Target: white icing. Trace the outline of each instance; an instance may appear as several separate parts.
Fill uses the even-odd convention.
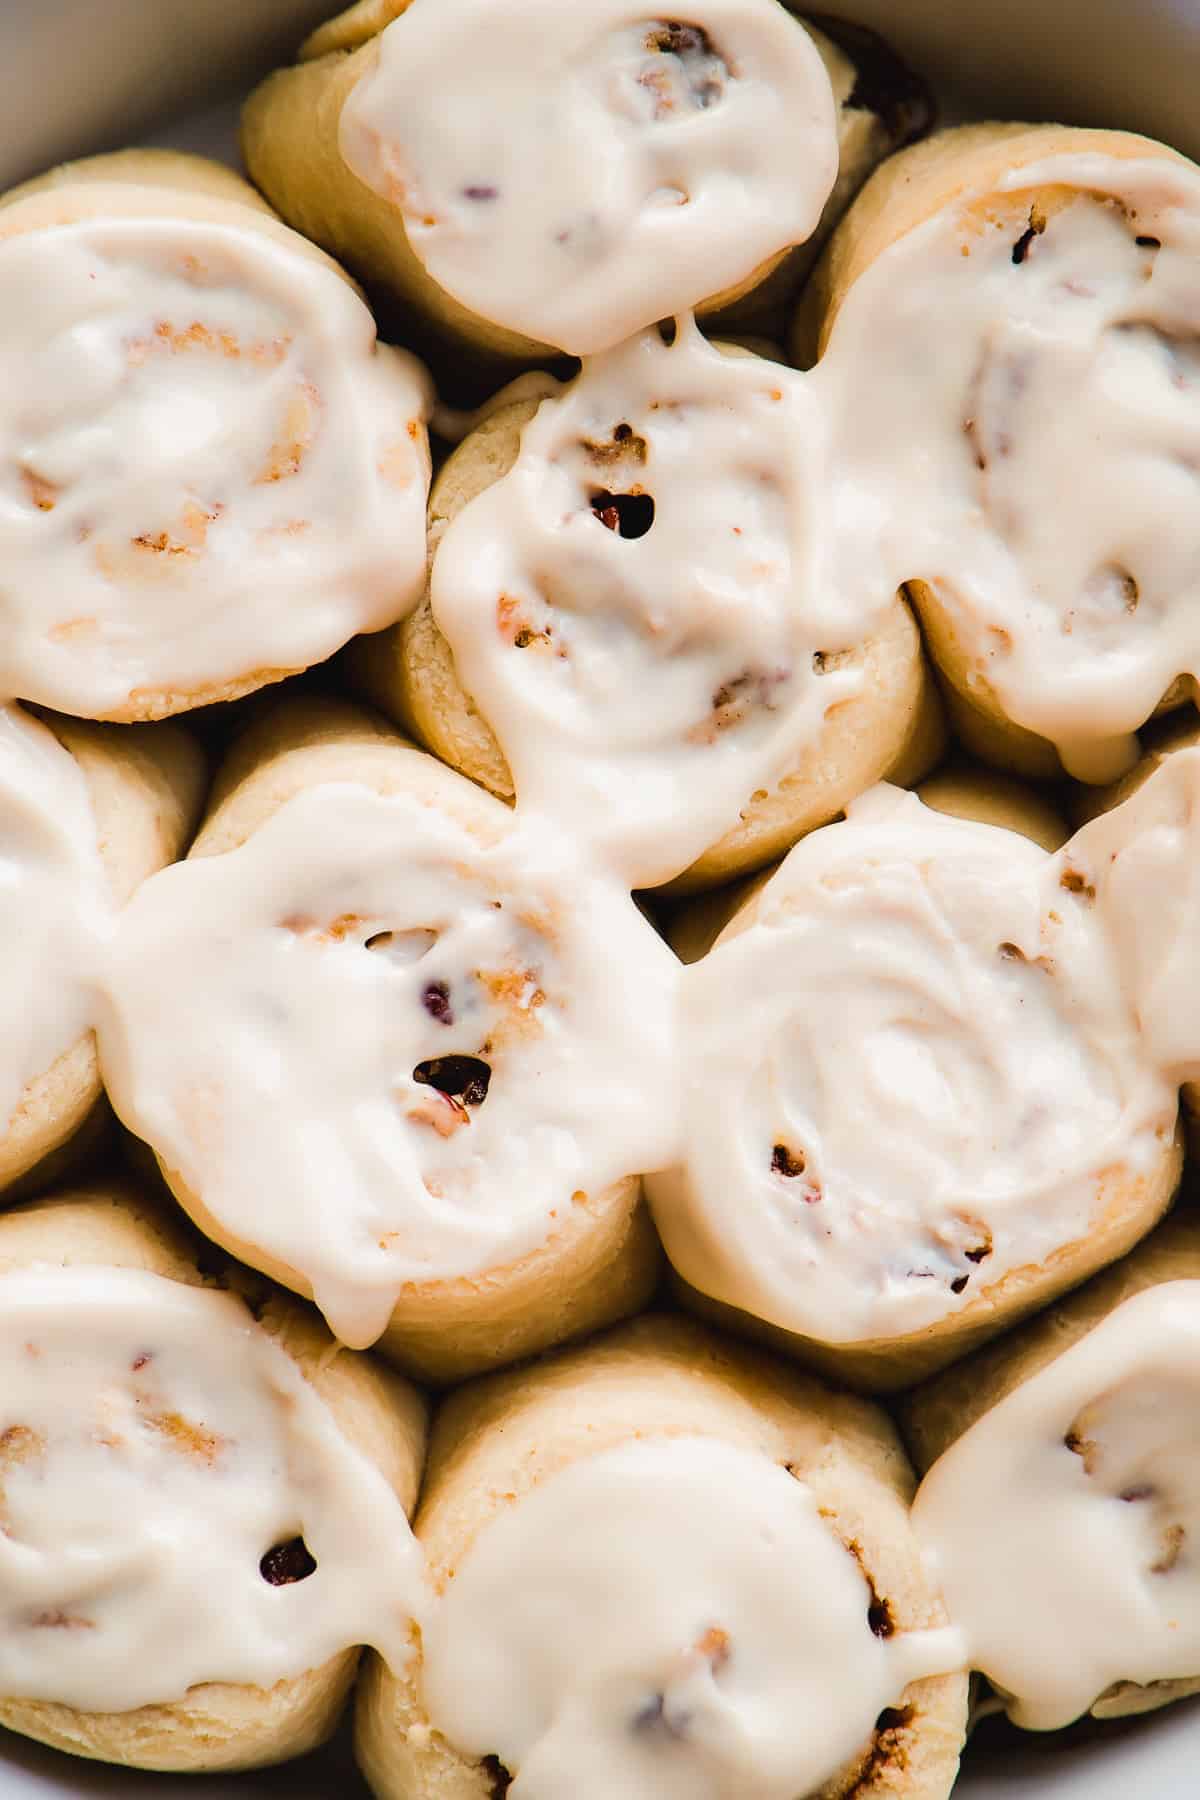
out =
[[[1200,1077],[1200,750],[1199,746],[1172,753],[1137,791],[1118,807],[1088,823],[1071,842],[1072,863],[1096,891],[1096,908],[1119,954],[1125,984],[1148,1052],[1180,1084]]]
[[[526,0],[497,14],[492,0],[417,0],[377,38],[377,60],[344,102],[340,122],[340,152],[353,173],[397,208],[414,254],[443,289],[483,318],[577,355],[607,349],[652,323],[737,285],[778,252],[812,234],[838,171],[837,120],[830,80],[811,37],[775,0],[698,0],[683,25],[666,23],[625,0],[589,0],[586,6]]]
[[[844,581],[869,595],[899,580],[921,578],[935,589],[971,681],[986,680],[1010,719],[1055,741],[1070,772],[1086,780],[1109,780],[1137,754],[1129,734],[1146,720],[1177,676],[1200,672],[1200,358],[1195,347],[1200,326],[1200,172],[1173,161],[1076,153],[1015,169],[998,185],[1010,206],[969,191],[880,254],[845,297],[815,380],[840,428],[833,455],[859,493],[856,530],[843,532]],[[1058,186],[1080,191],[1063,209],[1038,213],[1036,195]]]
[[[14,705],[0,707],[0,986],[4,994],[4,1029],[0,1037],[0,1135],[8,1126],[26,1083],[45,1072],[80,1040],[93,1023],[92,977],[98,936],[108,927],[111,902],[97,846],[97,830],[85,780],[73,758],[46,727]]]
[[[35,1267],[0,1275],[0,1694],[114,1712],[179,1699],[194,1683],[214,1680],[268,1686],[317,1666],[342,1649],[367,1641],[402,1662],[413,1615],[424,1599],[421,1560],[402,1508],[379,1472],[342,1437],[331,1414],[291,1360],[231,1295],[186,1286],[143,1271],[93,1267]],[[305,1578],[273,1586],[259,1569],[266,1552],[301,1536],[318,1567]]]
[[[181,695],[271,669],[302,667],[327,656],[355,633],[387,626],[413,605],[423,579],[428,458],[424,421],[430,399],[423,371],[406,355],[376,345],[374,323],[364,303],[332,269],[249,226],[179,221],[164,217],[97,219],[0,238],[0,690],[90,717],[124,711],[161,691]],[[147,189],[147,208],[170,201]]]
[[[983,1414],[933,1465],[916,1498],[912,1519],[953,1617],[966,1634],[972,1661],[1008,1696],[1008,1713],[1018,1724],[1035,1729],[1057,1729],[1080,1715],[1116,1681],[1150,1682],[1200,1674],[1200,1433],[1200,1281],[1169,1282],[1126,1300],[1088,1334]]]
[[[766,1458],[713,1439],[637,1440],[575,1462],[490,1518],[459,1562],[423,1628],[423,1692],[432,1721],[461,1751],[496,1755],[513,1774],[512,1800],[609,1800],[789,1800],[814,1791],[867,1747],[878,1713],[899,1701],[909,1681],[962,1666],[962,1644],[950,1629],[874,1636],[867,1618],[872,1596],[862,1573],[802,1483]]]
[[[116,1110],[181,1177],[223,1231],[293,1271],[345,1343],[366,1346],[382,1332],[407,1283],[475,1274],[507,1264],[544,1243],[575,1203],[670,1157],[677,1130],[672,1048],[674,959],[627,897],[582,871],[575,849],[530,825],[512,828],[504,808],[490,844],[416,798],[327,783],[290,799],[237,850],[176,865],[147,882],[126,910],[107,973],[109,1003],[100,1034],[102,1063]],[[453,1100],[413,1072],[433,1059],[481,1058],[485,1088]],[[466,1069],[447,1076],[462,1096]]]
[[[546,399],[524,431],[516,466],[467,505],[446,530],[433,565],[431,595],[434,617],[452,648],[457,674],[494,730],[511,767],[521,808],[555,819],[602,852],[633,885],[650,885],[676,874],[735,823],[755,790],[769,788],[816,739],[830,710],[860,690],[861,676],[828,660],[861,644],[886,615],[895,586],[850,605],[831,580],[826,422],[810,383],[780,365],[710,347],[687,319],[669,347],[654,330],[592,361],[558,399]]]
[[[1088,1234],[1121,1184],[1153,1176],[1169,1153],[1177,1105],[1176,1079],[1163,1076],[1138,1028],[1100,912],[1080,890],[1071,845],[1055,858],[1012,832],[935,813],[900,790],[879,787],[852,805],[847,821],[816,832],[793,850],[758,899],[755,920],[683,972],[680,1025],[684,1087],[684,1162],[647,1186],[669,1257],[699,1289],[800,1334],[836,1344],[903,1336],[962,1310],[982,1288]]]

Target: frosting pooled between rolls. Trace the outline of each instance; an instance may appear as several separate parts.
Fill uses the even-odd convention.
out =
[[[430,585],[434,618],[450,644],[461,681],[489,721],[511,766],[521,809],[561,820],[637,885],[674,876],[736,821],[756,790],[767,789],[816,740],[829,713],[861,688],[861,674],[839,665],[884,619],[895,588],[851,604],[834,585],[830,549],[826,420],[809,383],[777,364],[709,346],[689,318],[668,347],[655,330],[587,363],[582,374],[524,428],[517,464],[455,517],[438,546]]]
[[[578,355],[604,350],[659,319],[708,299],[752,276],[763,263],[813,233],[838,171],[837,122],[831,86],[819,53],[802,25],[772,0],[703,0],[680,22],[657,19],[624,0],[590,0],[586,6],[522,0],[498,16],[491,0],[416,0],[377,38],[377,60],[351,91],[340,116],[340,153],[352,172],[400,211],[412,251],[443,290],[487,320]]]
[[[1200,1394],[1200,1281],[1174,1281],[1135,1295],[977,1420],[934,1464],[917,1494],[912,1521],[952,1615],[966,1636],[972,1661],[1005,1695],[1014,1721],[1031,1729],[1055,1729],[1072,1722],[1118,1681],[1146,1683],[1195,1675],[1200,1666],[1200,1568],[1194,1547],[1200,1534],[1200,1477],[1196,1457]]]
[[[0,1132],[7,1128],[26,1083],[45,1072],[84,1035],[94,1021],[93,974],[99,940],[111,919],[111,900],[98,850],[97,831],[85,778],[73,758],[46,726],[14,705],[0,708],[0,834],[4,840],[0,867],[0,979],[5,997],[5,1020],[0,1057]]]
[[[586,875],[572,849],[496,807],[497,826],[477,834],[415,798],[330,782],[292,797],[239,848],[174,866],[147,882],[126,910],[107,974],[109,1006],[99,1037],[107,1084],[119,1114],[184,1182],[220,1235],[313,1295],[338,1337],[357,1348],[380,1336],[407,1283],[474,1275],[538,1249],[570,1212],[615,1181],[667,1160],[678,1129],[671,1044],[674,959],[626,896]]]
[[[796,1333],[831,1343],[867,1342],[913,1333],[966,1307],[980,1290],[1088,1235],[1106,1212],[1170,1157],[1178,1094],[1144,1041],[1089,883],[1068,848],[1054,857],[1010,831],[936,814],[902,791],[880,786],[793,850],[741,922],[682,977],[685,1163],[647,1185],[670,1259],[694,1287]]]
[[[175,219],[163,217],[101,217],[0,236],[0,690],[86,716],[144,717],[175,710],[197,692],[300,668],[327,656],[353,634],[389,625],[412,606],[422,578],[428,461],[424,421],[431,401],[423,371],[406,354],[378,346],[370,311],[334,269],[248,225]],[[162,191],[113,187],[124,203],[139,191],[163,205]]]
[[[986,681],[1008,718],[1054,742],[1069,772],[1086,780],[1110,780],[1137,756],[1131,733],[1148,718],[1176,680],[1200,671],[1200,486],[1200,286],[1200,173],[1174,159],[1078,153],[1052,156],[1012,170],[985,193],[971,189],[882,252],[846,293],[816,376],[841,427],[834,452],[864,496],[860,531],[844,543],[844,579],[874,593],[880,582],[922,579],[932,587],[970,688]]]
[[[791,1800],[822,1785],[868,1745],[878,1714],[898,1701],[909,1681],[961,1667],[961,1643],[949,1628],[879,1635],[870,1624],[873,1590],[802,1482],[765,1457],[711,1438],[635,1440],[570,1464],[491,1518],[458,1563],[423,1627],[423,1694],[431,1719],[459,1750],[496,1755],[513,1775],[513,1800],[599,1800],[617,1792],[631,1800]]]
[[[219,1680],[266,1686],[316,1667],[337,1652],[366,1641],[401,1663],[424,1591],[421,1557],[399,1501],[374,1467],[343,1438],[327,1408],[287,1355],[230,1294],[186,1286],[142,1270],[39,1266],[0,1274],[0,1693],[99,1711],[119,1711],[180,1699],[193,1684]]]

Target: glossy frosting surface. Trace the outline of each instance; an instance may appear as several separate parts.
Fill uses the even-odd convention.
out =
[[[364,1641],[403,1661],[412,1613],[423,1603],[422,1565],[402,1507],[375,1468],[342,1437],[329,1411],[287,1355],[230,1294],[185,1286],[138,1269],[37,1266],[0,1275],[0,1618],[0,1693],[116,1712],[180,1698],[197,1681],[249,1682],[264,1686],[315,1667],[339,1650]]]
[[[106,1078],[118,1113],[151,1144],[226,1234],[301,1277],[342,1341],[363,1347],[381,1333],[406,1283],[472,1275],[510,1263],[543,1243],[574,1206],[671,1155],[676,1129],[671,1044],[674,960],[626,895],[584,872],[572,847],[531,825],[512,827],[503,807],[490,842],[418,799],[329,782],[291,798],[238,849],[177,864],[146,883],[125,912],[108,968],[109,1010],[100,1035]]]
[[[490,1519],[460,1561],[423,1629],[423,1689],[431,1718],[461,1749],[500,1755],[520,1800],[556,1800],[567,1791],[592,1800],[618,1793],[632,1800],[791,1800],[820,1786],[867,1746],[877,1716],[916,1678],[958,1667],[962,1645],[950,1629],[875,1635],[868,1619],[873,1597],[863,1574],[802,1483],[766,1457],[712,1438],[642,1439],[578,1460]]]
[[[352,634],[390,624],[414,604],[423,572],[429,394],[424,371],[406,354],[377,346],[372,315],[334,269],[248,226],[172,219],[161,191],[147,190],[147,212],[163,203],[163,216],[99,218],[0,237],[0,691],[91,717],[135,711],[145,697],[218,688],[261,671],[299,669],[328,655]]]
[[[1200,1566],[1195,1553],[1200,1517],[1200,1282],[1176,1280],[1129,1298],[1083,1338],[990,1409],[934,1464],[917,1495],[913,1522],[951,1613],[966,1635],[972,1661],[1008,1696],[1008,1710],[1017,1723],[1036,1729],[1057,1729],[1081,1715],[1116,1681],[1153,1682],[1200,1671]]]
[[[685,319],[670,346],[653,330],[585,364],[581,377],[543,404],[524,431],[516,465],[458,514],[439,543],[432,574],[433,615],[452,648],[458,675],[497,735],[514,775],[520,806],[560,821],[635,884],[656,883],[680,871],[736,821],[756,789],[768,789],[815,742],[829,713],[861,689],[861,672],[837,665],[885,619],[893,592],[851,601],[833,584],[827,418],[809,382],[774,362],[716,349]]]
[[[982,1288],[1088,1234],[1116,1198],[1163,1164],[1174,1129],[1177,1081],[1151,1055],[1093,889],[1068,848],[1054,857],[1011,831],[937,814],[901,790],[879,786],[850,806],[848,821],[823,828],[794,848],[758,899],[749,925],[734,929],[683,975],[684,1164],[648,1187],[670,1257],[694,1286],[804,1336],[845,1343],[903,1336],[962,1310]],[[1138,840],[1138,818],[1125,808],[1110,829]]]
[[[15,705],[0,707],[0,980],[5,998],[5,1024],[0,1040],[0,1118],[7,1127],[26,1083],[46,1072],[92,1026],[95,1010],[93,983],[99,945],[111,922],[111,900],[98,850],[97,829],[83,772],[47,727]]]
[[[416,0],[378,38],[377,59],[343,105],[340,122],[341,155],[357,176],[399,210],[412,250],[438,284],[481,317],[576,355],[606,349],[654,322],[739,284],[772,256],[812,234],[838,171],[836,112],[829,77],[811,37],[775,0],[699,0],[685,24],[651,17],[629,0],[588,0],[587,6],[528,0],[505,6],[502,26],[490,0]]]

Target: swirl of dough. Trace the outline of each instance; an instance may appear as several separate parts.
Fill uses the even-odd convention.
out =
[[[818,49],[801,24],[769,0],[701,0],[684,22],[657,20],[626,0],[597,0],[565,7],[553,0],[529,0],[507,7],[500,31],[490,0],[417,0],[381,32],[370,67],[352,89],[340,113],[340,152],[356,176],[395,208],[411,248],[435,283],[477,316],[576,355],[604,350],[660,319],[735,287],[815,229],[838,170],[837,118],[830,81]]]
[[[668,346],[655,330],[587,363],[578,380],[542,404],[523,431],[516,462],[454,517],[437,544],[431,580],[431,616],[453,652],[453,671],[496,735],[523,809],[562,820],[635,885],[653,885],[679,873],[704,853],[710,880],[787,848],[803,830],[823,822],[893,766],[926,706],[919,643],[894,587],[849,604],[831,580],[827,424],[809,383],[775,363],[711,346],[688,319]],[[486,424],[457,454],[489,463]],[[433,722],[430,741],[457,761],[465,750]],[[410,683],[440,686],[441,664],[408,670]]]
[[[605,1210],[616,1207],[624,1245],[642,1171],[670,1157],[676,1130],[671,1048],[674,960],[626,895],[581,869],[576,848],[527,823],[414,749],[389,741],[350,754],[327,776],[270,803],[269,816],[219,854],[206,854],[217,829],[211,820],[191,857],[145,885],[124,913],[105,977],[108,1003],[99,1041],[108,1087],[120,1116],[153,1146],[179,1196],[212,1236],[315,1300],[342,1341],[361,1347],[407,1316],[416,1288],[444,1294],[460,1278],[477,1305],[512,1286],[514,1266],[547,1244],[606,1234]],[[572,1327],[565,1266],[536,1306],[562,1332]],[[507,1316],[494,1325],[492,1356],[513,1338]]]
[[[1123,1262],[1013,1334],[915,1392],[905,1406],[906,1424],[922,1464],[931,1464],[914,1502],[913,1521],[930,1569],[967,1641],[971,1661],[1000,1689],[1013,1722],[1033,1730],[1058,1729],[1089,1710],[1104,1718],[1158,1707],[1200,1688],[1200,1574],[1194,1549],[1200,1529],[1200,1240],[1193,1217],[1181,1210]]]
[[[417,599],[424,562],[424,505],[428,479],[426,380],[415,361],[377,344],[371,314],[336,265],[250,204],[130,180],[119,157],[112,182],[91,178],[16,198],[0,216],[0,691],[92,718],[149,719],[241,693],[327,657],[354,633],[389,625]]]
[[[1013,832],[929,811],[916,797],[880,787],[851,807],[848,820],[806,838],[683,981],[685,1164],[650,1181],[650,1199],[671,1260],[693,1287],[800,1337],[876,1360],[864,1373],[887,1387],[911,1378],[910,1356],[948,1360],[963,1341],[1118,1255],[1156,1221],[1178,1177],[1177,1088],[1143,1039],[1090,885],[1068,847],[1055,857]]]
[[[1200,669],[1200,535],[1195,526],[1200,458],[1200,305],[1200,171],[1160,145],[1118,133],[978,126],[934,140],[890,164],[844,224],[818,287],[825,300],[825,354],[818,376],[844,429],[836,453],[866,492],[886,495],[880,532],[846,547],[871,589],[886,576],[910,583],[933,653],[952,684],[960,733],[980,752],[1033,775],[1067,771],[1088,782],[1113,779],[1137,753],[1132,734],[1161,706],[1186,698]]]

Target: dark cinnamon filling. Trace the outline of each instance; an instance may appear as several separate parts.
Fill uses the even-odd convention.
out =
[[[316,1571],[317,1565],[303,1539],[298,1537],[286,1542],[275,1545],[265,1553],[260,1562],[260,1571],[264,1579],[271,1585],[280,1586],[290,1585],[305,1579]]]
[[[512,1777],[496,1755],[488,1755],[482,1759],[480,1766],[490,1782],[490,1791],[489,1800],[505,1800],[512,1783]]]
[[[646,535],[654,524],[655,504],[652,496],[639,492],[614,493],[607,490],[598,490],[590,496],[591,510],[605,527],[626,539],[637,539]]]
[[[461,1100],[467,1106],[480,1106],[487,1098],[492,1072],[490,1066],[480,1058],[468,1055],[452,1055],[445,1057],[428,1059],[418,1064],[413,1070],[413,1079],[418,1083],[431,1086],[447,1096]]]
[[[1030,210],[1027,228],[1014,243],[1011,254],[1012,264],[1019,266],[1025,261],[1033,241],[1046,230],[1046,217],[1038,212],[1035,203]]]

